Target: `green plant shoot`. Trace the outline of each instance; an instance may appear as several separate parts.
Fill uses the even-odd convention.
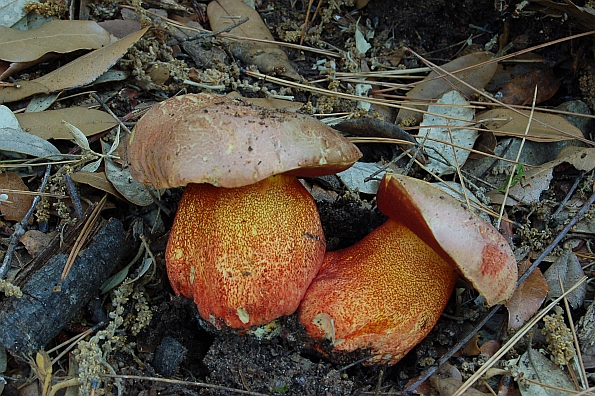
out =
[[[510,188],[514,187],[515,185],[520,183],[521,186],[524,187],[523,181],[525,176],[523,172],[523,164],[517,164],[516,167],[515,172],[507,176],[507,178],[503,186],[499,188],[498,189],[499,192],[504,192],[506,189],[509,183],[510,183]],[[510,181],[511,175],[512,177],[512,181]]]

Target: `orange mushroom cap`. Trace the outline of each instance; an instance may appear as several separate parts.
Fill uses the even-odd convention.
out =
[[[166,253],[167,272],[174,291],[194,300],[202,317],[217,327],[245,328],[265,324],[280,316],[293,313],[319,268],[324,256],[325,241],[314,200],[294,175],[309,176],[330,174],[347,168],[362,155],[357,148],[329,127],[307,116],[268,110],[219,96],[199,94],[172,98],[153,107],[137,124],[129,142],[127,157],[134,178],[158,188],[168,188],[187,184],[172,227]]]
[[[447,303],[459,273],[469,279],[486,298],[489,304],[500,302],[511,296],[517,277],[517,268],[512,251],[502,236],[488,223],[462,207],[455,199],[428,183],[404,176],[388,174],[382,180],[377,199],[379,209],[389,217],[388,221],[352,247],[326,254],[320,271],[308,289],[299,309],[299,320],[314,339],[331,339],[334,351],[347,352],[366,349],[375,355],[368,363],[395,363],[426,336],[435,324]]]

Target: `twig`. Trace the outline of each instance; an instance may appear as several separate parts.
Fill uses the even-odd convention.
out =
[[[0,279],[4,279],[11,265],[12,257],[20,239],[28,229],[28,223],[36,208],[41,198],[38,194],[33,200],[33,202],[27,213],[19,223],[15,224],[14,231],[10,238],[9,244],[5,254],[4,259],[0,268]],[[46,168],[39,192],[43,192],[45,189],[50,176],[51,166],[49,163]]]
[[[229,33],[233,29],[247,22],[250,18],[246,17],[237,22],[225,28],[216,31],[210,32],[201,32],[197,35],[180,39],[177,39],[179,43],[195,40],[201,39],[218,35],[222,33]]]
[[[583,277],[572,286],[566,293],[552,301],[551,303],[540,311],[516,333],[510,338],[506,344],[499,349],[497,353],[492,356],[485,364],[466,381],[463,384],[452,396],[461,396],[468,389],[490,368],[501,358],[534,326],[552,309],[567,295],[573,291],[586,281],[587,277]]]
[[[435,365],[429,368],[420,375],[418,379],[407,387],[404,391],[406,394],[412,392],[437,371],[439,367],[445,363],[470,341],[489,320],[493,317],[500,307],[499,304],[490,310],[478,324],[461,339],[444,355],[437,361]]]
[[[122,122],[118,116],[116,116],[106,103],[95,93],[94,92],[90,94],[103,108],[106,112],[107,112],[117,121],[121,128],[129,134],[131,134],[131,132],[127,126]]]
[[[200,382],[186,381],[171,379],[162,378],[156,377],[148,377],[132,375],[124,375],[102,374],[98,374],[102,377],[105,377],[119,379],[124,379],[141,380],[161,382],[165,383],[181,385],[194,386],[211,389],[222,390],[224,391],[253,396],[269,396],[266,394],[243,390],[217,385]]]
[[[502,204],[500,208],[499,216],[496,222],[496,228],[499,229],[503,217],[506,204],[514,178],[516,175],[517,170],[517,166],[512,166],[510,174],[505,187],[505,191],[503,200]],[[538,89],[538,87],[536,84],[534,91],[534,93],[531,110],[525,131],[525,133],[521,141],[516,157],[515,162],[519,161],[524,145],[526,141],[526,137],[530,129],[531,123],[533,119]]]
[[[82,219],[83,215],[83,210],[79,195],[72,179],[67,173],[63,177],[71,200],[74,207],[75,215],[78,220]]]
[[[560,203],[557,209],[550,217],[550,218],[555,219],[558,215],[564,208],[566,204],[570,199],[578,187],[584,176],[586,172],[585,171],[581,171],[579,175],[576,179],[572,186],[565,197]]]
[[[90,233],[93,226],[98,218],[100,213],[104,206],[107,199],[107,195],[104,195],[97,205],[93,210],[86,222],[70,253],[61,276],[61,281],[65,280],[77,256]],[[59,286],[57,286],[55,291],[59,291]]]
[[[305,19],[303,28],[301,33],[299,45],[303,45],[303,43],[307,29],[309,25],[309,20],[310,12],[313,2],[313,0],[309,0],[307,7]]]
[[[517,283],[517,287],[523,282],[527,279],[534,270],[553,250],[558,244],[566,235],[576,224],[584,215],[595,202],[595,193],[593,193],[589,199],[577,213],[573,217],[570,221],[556,237],[553,242],[549,245],[528,269],[519,279]]]

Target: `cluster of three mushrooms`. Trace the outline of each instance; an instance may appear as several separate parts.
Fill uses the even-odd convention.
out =
[[[132,174],[137,180],[160,189],[186,185],[171,231],[166,254],[168,276],[175,292],[194,299],[201,317],[218,327],[247,328],[264,324],[299,310],[300,321],[314,338],[329,338],[337,350],[349,351],[367,347],[389,362],[395,362],[423,338],[434,325],[447,302],[459,274],[465,276],[484,295],[489,304],[498,303],[510,296],[516,280],[516,265],[509,247],[495,229],[426,184],[402,176],[388,176],[383,179],[378,196],[378,206],[390,219],[352,248],[325,254],[325,241],[315,203],[296,176],[311,177],[335,173],[350,167],[362,155],[357,148],[324,124],[304,115],[268,110],[223,97],[199,94],[175,97],[153,107],[138,123],[130,139],[127,154]]]

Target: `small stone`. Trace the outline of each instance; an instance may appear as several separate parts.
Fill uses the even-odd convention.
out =
[[[187,352],[187,349],[173,337],[168,336],[163,339],[155,354],[153,364],[156,370],[164,376],[166,377],[170,377],[177,371]]]

